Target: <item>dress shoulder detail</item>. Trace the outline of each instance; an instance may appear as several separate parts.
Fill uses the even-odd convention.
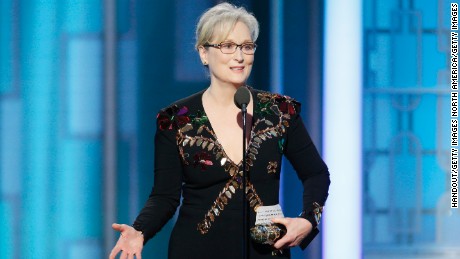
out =
[[[175,104],[161,110],[157,115],[157,120],[158,126],[160,130],[176,130],[184,126],[190,122],[190,118],[188,114],[188,106],[183,106],[179,107],[179,106]]]
[[[301,103],[293,98],[286,95],[282,95],[277,93],[273,93],[262,91],[258,91],[257,96],[259,100],[258,104],[255,111],[263,115],[270,115],[270,114],[291,116],[300,113],[301,109]]]
[[[196,123],[198,118],[200,118],[202,111],[197,110],[196,107],[199,104],[202,91],[201,91],[192,95],[177,101],[170,105],[160,110],[157,116],[157,123],[160,130],[178,130],[191,123]],[[194,114],[190,114],[196,110],[198,111]]]

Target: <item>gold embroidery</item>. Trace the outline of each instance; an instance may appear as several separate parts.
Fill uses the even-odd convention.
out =
[[[317,225],[319,225],[321,218],[323,210],[323,207],[318,204],[320,203],[314,202],[313,205],[315,207],[313,211],[313,212]]]
[[[211,226],[211,222],[214,222],[215,218],[219,216],[220,212],[224,210],[225,206],[232,197],[235,192],[235,186],[234,186],[237,181],[238,176],[237,174],[229,180],[214,202],[212,206],[205,215],[205,219],[198,224],[197,229],[202,234],[206,234],[209,230]]]
[[[200,147],[205,150],[209,151],[213,151],[215,144],[214,140],[201,136],[196,136],[192,137],[187,135],[182,134],[182,131],[179,130],[176,136],[176,141],[179,149],[179,153],[182,161],[185,164],[183,165],[187,165],[191,164],[186,160],[189,156],[189,154],[184,152],[184,147],[188,146],[192,147],[195,145]]]
[[[205,215],[204,219],[197,225],[197,230],[202,234],[206,234],[209,230],[215,220],[225,208],[231,198],[232,198],[236,191],[236,188],[242,189],[242,185],[241,176],[242,172],[240,171],[239,173],[234,175],[226,184],[216,199],[211,207]],[[251,207],[256,211],[259,206],[263,206],[263,203],[257,193],[253,185],[247,180],[247,185],[245,189],[247,195],[247,199]]]
[[[256,213],[256,211],[259,206],[263,206],[263,203],[257,193],[253,185],[248,180],[246,189],[247,199],[249,201],[250,205],[254,210]]]
[[[277,165],[278,165],[276,161],[270,161],[267,167],[268,172],[269,174],[274,173],[276,173]]]
[[[282,136],[286,133],[286,128],[290,126],[288,121],[291,117],[291,115],[297,113],[300,104],[290,97],[264,92],[258,94],[259,104],[255,111],[261,115],[275,115],[280,119],[276,125],[265,118],[259,119],[253,124],[253,130],[257,127],[259,123],[265,123],[268,127],[257,132],[251,131],[251,138],[246,159],[246,170],[253,166],[259,152],[258,150],[263,142],[270,139]],[[240,166],[235,164],[228,158],[213,131],[204,125],[201,125],[197,131],[200,135],[205,128],[214,138],[214,141],[197,137],[196,144],[204,149],[213,150],[216,159],[231,177],[216,199],[211,207],[205,215],[204,219],[198,224],[197,229],[202,234],[206,234],[215,220],[220,214],[238,189],[242,189],[242,172],[238,171]],[[263,206],[263,203],[256,191],[252,183],[248,181],[244,191],[251,208],[255,211],[259,206]],[[276,173],[278,164],[274,161],[268,164],[267,169],[269,174]],[[183,146],[179,145],[180,149]]]

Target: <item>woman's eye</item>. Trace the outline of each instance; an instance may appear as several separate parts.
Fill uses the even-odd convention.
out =
[[[251,44],[246,44],[248,45],[244,45],[243,48],[246,50],[253,50],[254,48],[255,47]]]
[[[228,49],[232,49],[234,45],[235,44],[229,43],[223,43],[222,45],[221,43],[221,48]]]

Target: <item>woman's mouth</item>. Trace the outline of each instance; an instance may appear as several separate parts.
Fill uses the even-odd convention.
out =
[[[244,70],[244,66],[236,66],[234,67],[230,67],[231,70],[236,71],[243,71]]]

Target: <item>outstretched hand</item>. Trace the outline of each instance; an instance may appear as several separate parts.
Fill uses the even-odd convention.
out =
[[[286,227],[287,233],[273,245],[275,248],[280,250],[289,247],[294,247],[300,244],[305,237],[312,231],[313,227],[311,223],[307,220],[303,218],[273,218],[271,222],[283,224]]]
[[[110,254],[110,259],[114,259],[120,252],[122,252],[120,258],[126,259],[126,258],[130,259],[134,259],[134,255],[138,259],[142,258],[141,254],[143,247],[144,238],[142,233],[136,230],[132,227],[128,225],[122,224],[117,224],[115,223],[111,225],[113,229],[120,232],[120,236],[115,246],[112,250]]]

